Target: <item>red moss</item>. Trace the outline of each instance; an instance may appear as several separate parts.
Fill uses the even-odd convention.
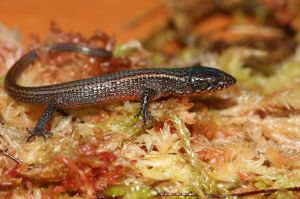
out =
[[[18,46],[18,45],[8,41],[2,40],[0,37],[0,75],[4,75],[7,71],[7,69],[11,66],[7,63],[12,64],[9,62],[13,62],[15,61],[19,58],[21,50],[21,46]]]
[[[256,174],[247,172],[248,173],[244,172],[239,172],[237,173],[241,181],[249,183],[250,182],[255,182],[256,179],[254,179],[258,176]]]
[[[119,180],[124,174],[125,170],[124,166],[117,164],[113,164],[117,157],[114,153],[108,151],[100,152],[97,151],[97,145],[90,142],[84,142],[79,144],[73,157],[68,157],[61,155],[58,157],[67,168],[65,171],[66,175],[59,185],[55,187],[55,192],[68,191],[78,191],[89,195],[98,192],[102,191],[108,186],[113,184]]]
[[[98,76],[101,75],[145,66],[142,61],[143,57],[136,54],[134,58],[128,57],[114,57],[107,59],[99,57],[92,57],[69,52],[46,54],[41,53],[39,62],[43,64],[41,76],[35,77],[38,79],[34,82],[44,81],[39,84],[52,84]],[[47,38],[43,41],[36,37],[30,48],[34,48],[45,45],[50,45],[54,43],[73,43],[95,48],[103,48],[110,51],[114,48],[114,39],[101,31],[97,31],[89,37],[83,37],[80,33],[68,32],[64,32],[54,23],[52,23],[50,33]],[[34,69],[31,68],[27,70],[34,70]]]
[[[65,188],[62,186],[55,186],[53,190],[54,193],[61,193],[65,191]]]
[[[228,151],[219,149],[211,148],[206,148],[197,152],[198,156],[198,158],[202,161],[209,163],[220,163],[227,162],[231,161],[234,157],[234,155],[233,151]]]
[[[201,120],[203,121],[196,123],[198,124],[190,125],[189,127],[191,134],[192,139],[194,142],[198,142],[196,141],[199,140],[199,136],[200,134],[205,136],[208,140],[211,140],[215,138],[216,133],[218,129],[217,124],[216,126],[215,122],[207,120]]]
[[[0,189],[3,189],[11,187],[15,187],[21,184],[22,180],[22,178],[20,178],[18,174],[18,170],[20,166],[19,164],[16,165],[8,169],[1,174],[0,179]]]
[[[54,198],[58,197],[60,193],[69,192],[79,193],[82,197],[91,198],[93,197],[98,193],[104,190],[108,186],[117,183],[125,173],[126,169],[123,165],[117,164],[115,162],[118,158],[113,152],[107,151],[98,151],[97,145],[100,143],[91,140],[85,140],[78,145],[71,154],[72,156],[61,154],[49,156],[49,161],[44,165],[36,166],[30,169],[27,165],[19,164],[11,168],[6,170],[0,178],[0,189],[12,188],[23,185],[21,183],[32,188],[36,185],[38,186],[42,184],[45,187],[42,191],[44,196],[50,198]]]
[[[117,156],[116,158],[116,155],[111,152],[100,152],[98,155],[99,159],[103,161],[108,162],[108,163],[113,161],[116,160]]]
[[[153,127],[155,132],[159,133],[162,128],[163,128],[164,124],[163,122],[155,122]]]

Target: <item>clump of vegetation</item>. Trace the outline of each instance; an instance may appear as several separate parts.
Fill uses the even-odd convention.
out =
[[[221,69],[236,77],[237,83],[229,89],[203,96],[162,99],[151,103],[149,108],[153,118],[153,125],[146,129],[138,117],[139,103],[130,101],[105,104],[67,110],[68,116],[55,115],[48,128],[54,135],[46,140],[38,138],[31,142],[25,142],[28,135],[26,127],[33,127],[43,108],[15,101],[3,89],[3,78],[11,63],[17,60],[24,51],[17,40],[8,39],[8,30],[3,37],[0,31],[0,70],[1,74],[0,95],[0,151],[0,197],[39,198],[145,198],[218,197],[236,198],[240,196],[260,198],[299,198],[300,176],[300,108],[299,91],[300,63],[298,14],[293,7],[298,1],[284,1],[286,10],[280,7],[273,1],[217,1],[199,9],[201,0],[180,2],[179,7],[176,0],[167,0],[167,5],[172,14],[167,25],[140,42],[134,41],[116,45],[111,37],[99,32],[89,37],[84,37],[79,34],[62,32],[55,24],[47,38],[33,46],[43,45],[55,42],[75,42],[94,47],[101,47],[114,52],[113,58],[106,60],[81,56],[72,53],[51,55],[32,65],[20,79],[20,83],[31,85],[51,84],[134,68],[153,66],[188,66],[196,63]],[[283,20],[281,13],[285,13],[291,20]]]

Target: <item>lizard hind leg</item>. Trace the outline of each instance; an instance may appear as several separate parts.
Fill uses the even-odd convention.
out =
[[[41,115],[38,120],[36,126],[32,129],[26,129],[29,131],[30,135],[27,140],[27,142],[31,141],[34,137],[38,136],[42,136],[44,139],[53,134],[49,131],[45,130],[45,128],[48,122],[53,115],[57,108],[55,104],[56,103],[50,103],[45,110]]]

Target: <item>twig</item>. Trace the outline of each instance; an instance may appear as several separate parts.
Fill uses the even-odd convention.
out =
[[[8,153],[7,154],[7,150],[4,150],[0,149],[0,153],[11,159],[17,163],[18,164],[22,163],[23,162],[19,159],[13,156]]]

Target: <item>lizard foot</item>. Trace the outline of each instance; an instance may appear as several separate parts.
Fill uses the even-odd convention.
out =
[[[52,135],[53,134],[49,131],[43,130],[45,129],[39,129],[36,128],[32,129],[27,129],[27,130],[30,134],[27,140],[27,142],[31,141],[34,137],[38,136],[42,136],[44,139],[45,141],[46,139],[46,138]]]
[[[154,119],[152,115],[149,113],[145,114],[145,115],[141,112],[139,112],[139,113],[135,115],[135,117],[141,119],[142,117],[143,127],[144,128],[146,128],[147,129],[153,126]]]

